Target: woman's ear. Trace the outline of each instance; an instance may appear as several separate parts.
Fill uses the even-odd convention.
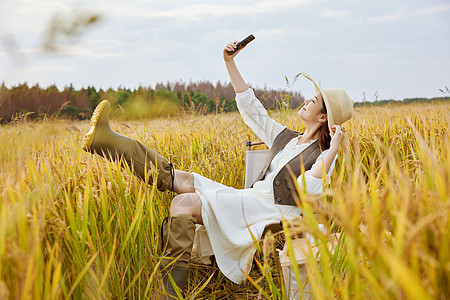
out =
[[[323,113],[320,113],[318,117],[318,121],[321,123],[325,123],[327,120],[327,114]]]

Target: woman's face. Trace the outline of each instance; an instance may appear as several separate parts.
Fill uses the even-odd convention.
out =
[[[326,121],[326,115],[327,114],[322,111],[324,104],[322,96],[319,91],[315,96],[314,95],[311,99],[305,100],[304,105],[299,109],[298,114],[306,123],[310,123],[321,122],[324,118],[324,116]]]

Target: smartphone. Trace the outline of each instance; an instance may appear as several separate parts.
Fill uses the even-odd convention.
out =
[[[241,41],[237,44],[236,45],[236,49],[233,51],[227,51],[227,53],[231,55],[232,54],[240,49],[244,47],[249,43],[255,39],[255,38],[252,34],[250,35]]]

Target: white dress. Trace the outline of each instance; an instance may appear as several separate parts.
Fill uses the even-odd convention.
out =
[[[272,180],[285,164],[306,148],[310,143],[297,145],[298,138],[294,138],[274,157],[267,171],[264,179],[255,183],[252,188],[242,189],[236,189],[211,180],[194,172],[194,187],[202,202],[202,215],[204,226],[197,226],[195,245],[196,252],[199,257],[215,256],[217,264],[224,275],[235,283],[241,283],[246,277],[250,269],[256,249],[252,236],[259,240],[266,225],[281,220],[282,214],[287,220],[291,217],[301,215],[298,207],[274,204]],[[275,138],[285,127],[269,117],[266,110],[254,94],[253,90],[249,89],[241,93],[236,93],[236,102],[244,121],[261,140],[270,148]],[[322,179],[318,179],[310,175],[310,170],[304,173],[307,193],[320,194],[323,190]],[[315,164],[321,164],[322,157],[326,152],[325,150],[317,159]],[[328,175],[333,172],[336,156],[330,168]],[[299,186],[302,186],[302,175],[298,178]]]

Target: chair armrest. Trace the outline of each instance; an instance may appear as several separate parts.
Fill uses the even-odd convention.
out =
[[[281,220],[278,222],[271,223],[266,225],[262,235],[262,239],[270,230],[273,233],[277,233],[283,230],[282,222]]]
[[[247,150],[251,150],[252,145],[253,146],[265,144],[264,143],[263,141],[254,142],[248,141],[246,143]]]

